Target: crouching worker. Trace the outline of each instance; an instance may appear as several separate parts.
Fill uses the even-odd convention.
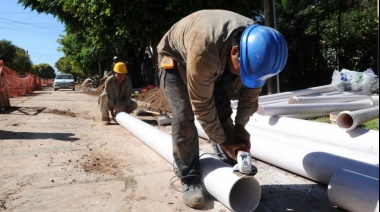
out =
[[[127,74],[127,70],[126,66],[123,62],[119,62],[115,64],[113,71],[116,73],[112,76],[108,77],[105,83],[105,89],[99,97],[98,103],[100,107],[102,118],[102,122],[105,126],[110,124],[109,111],[111,112],[112,119],[116,123],[116,117],[117,113],[122,112],[130,113],[134,111],[137,107],[137,103],[131,99],[132,87],[131,79]]]

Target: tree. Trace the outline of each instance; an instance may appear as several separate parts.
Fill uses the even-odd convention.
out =
[[[42,78],[49,79],[55,78],[55,70],[48,64],[46,64],[42,63],[44,64],[33,65],[33,70],[36,75]]]
[[[77,76],[83,76],[82,69],[79,67],[78,66],[74,59],[73,59],[70,57],[62,57],[55,63],[55,67],[61,72],[66,73],[70,73]]]
[[[12,61],[12,62],[8,64],[8,67],[12,69],[21,74],[22,74],[25,72],[32,72],[32,63],[30,57],[25,50],[18,47],[16,47],[16,52],[15,56]]]
[[[378,63],[376,46],[378,34],[378,20],[376,16],[377,9],[375,0],[368,0],[364,1],[354,0],[345,1],[341,0],[318,0],[320,1],[308,0],[299,1],[291,0],[282,0],[277,5],[278,28],[284,35],[287,41],[289,49],[289,54],[287,64],[285,68],[280,74],[280,78],[282,76],[288,78],[291,89],[299,89],[331,83],[331,79],[333,71],[343,68],[362,71],[371,66],[376,73]],[[358,68],[361,64],[363,68]]]
[[[11,63],[13,59],[14,59],[16,55],[16,51],[17,49],[15,45],[13,45],[11,41],[9,41],[2,39],[4,40],[0,40],[0,58],[8,67],[8,63]]]
[[[2,59],[7,67],[15,71],[20,74],[24,74],[26,72],[31,72],[32,70],[32,63],[30,57],[25,50],[14,45],[13,45],[11,41],[4,40],[0,40],[0,59]]]
[[[162,0],[151,1],[145,0],[84,0],[80,1],[72,0],[56,0],[53,5],[50,0],[19,0],[18,2],[31,9],[54,15],[66,25],[66,36],[60,41],[63,46],[63,50],[67,56],[71,56],[83,70],[92,69],[97,66],[99,61],[103,61],[103,66],[111,61],[113,55],[119,55],[125,57],[126,53],[133,51],[137,56],[142,58],[146,45],[152,44],[154,51],[156,46],[163,35],[176,21],[194,11],[207,8],[210,9],[226,9],[234,11],[250,17],[257,17],[260,12],[250,8],[261,8],[262,3],[246,0],[240,0],[232,2],[227,0],[205,1],[198,0],[190,1],[186,1],[174,0],[170,1]],[[153,55],[157,55],[156,51]]]

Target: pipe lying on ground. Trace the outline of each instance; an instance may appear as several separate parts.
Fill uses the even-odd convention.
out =
[[[379,180],[359,173],[353,172],[349,170],[338,170],[333,176],[328,186],[328,196],[329,200],[332,204],[337,206],[348,211],[357,212],[370,212],[379,211],[378,204],[379,206]]]
[[[327,85],[315,87],[288,92],[286,92],[274,94],[264,96],[260,96],[259,98],[259,102],[263,102],[275,100],[288,98],[294,96],[301,96],[314,94],[319,93],[324,93],[328,92],[337,91],[336,87],[334,85],[330,84],[331,85]]]
[[[359,125],[368,121],[375,119],[379,117],[379,110],[378,106],[373,108],[369,108],[355,111],[344,111],[339,113],[336,119],[336,123],[339,127],[343,129],[350,130],[354,129]]]
[[[366,99],[370,99],[371,97],[367,95],[340,95],[338,96],[324,96],[310,97],[306,97],[294,96],[289,98],[288,101],[289,104],[301,104],[320,103],[333,103],[348,102],[362,100]]]
[[[371,104],[371,100],[361,100],[359,101],[343,103],[326,103],[304,104],[289,104],[267,105],[259,105],[257,113],[261,115],[271,116],[282,115],[306,114],[315,113],[322,113],[335,111],[350,110],[358,110],[373,107]]]
[[[379,177],[379,167],[375,165],[324,152],[320,152],[310,148],[279,141],[275,139],[257,135],[251,136],[251,155],[255,158],[268,163],[318,182],[322,183],[327,185],[335,172],[342,169],[349,169],[359,173],[362,173],[369,176],[377,178]],[[198,131],[202,135],[202,129],[197,127]],[[248,129],[250,133],[252,132]]]
[[[204,187],[209,193],[229,209],[235,211],[253,211],[258,206],[261,196],[261,188],[258,182],[254,177],[242,178],[236,175],[232,171],[232,167],[222,161],[200,151],[200,170]],[[116,119],[118,123],[134,135],[168,162],[173,165],[172,140],[171,135],[160,130],[126,113],[122,112],[117,114]]]
[[[379,164],[379,159],[378,155],[373,154],[348,148],[341,146],[333,145],[329,143],[326,143],[313,140],[305,139],[301,137],[291,136],[287,136],[281,133],[278,133],[274,131],[269,131],[256,128],[254,129],[247,125],[246,129],[250,134],[253,141],[256,141],[256,139],[264,138],[269,139],[273,139],[280,142],[287,143],[294,145],[311,149],[316,152],[323,152],[355,160],[370,164],[374,164],[375,165]]]
[[[327,116],[330,113],[324,112],[326,113],[317,113],[305,114],[301,114],[285,115],[279,115],[277,116],[284,117],[299,119],[307,119],[321,117]]]
[[[311,149],[316,152],[323,152],[334,155],[370,164],[379,164],[379,159],[378,155],[373,154],[366,152],[351,149],[322,142],[309,140],[299,137],[293,136],[289,136],[273,131],[269,131],[261,129],[255,128],[255,129],[248,125],[247,124],[246,129],[250,133],[251,139],[256,142],[258,138],[259,139],[266,139],[264,140],[271,139],[281,142],[285,145],[287,143],[301,147],[305,147],[306,148]],[[198,132],[198,135],[202,138],[209,139],[207,135],[200,125],[198,121],[195,121]]]
[[[379,96],[371,96],[372,101],[372,105],[379,105]]]
[[[252,156],[258,159],[298,174],[305,177],[327,185],[335,172],[342,169],[349,169],[359,173],[362,173],[369,176],[377,178],[379,177],[379,168],[378,166],[362,162],[339,156],[323,152],[319,152],[312,149],[278,141],[262,137],[256,136],[251,139],[251,152]]]
[[[272,116],[263,116],[255,113],[246,125],[254,128],[251,130],[258,129],[268,130],[268,133],[272,132],[281,133],[285,137],[298,137],[307,140],[322,142],[366,152],[377,155],[379,154],[379,132],[374,130],[369,130],[360,128],[356,128],[350,131],[341,130],[338,126],[325,123],[284,117]],[[235,114],[233,112],[232,118],[234,121]]]

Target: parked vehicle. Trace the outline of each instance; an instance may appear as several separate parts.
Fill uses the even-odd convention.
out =
[[[72,74],[60,74],[56,75],[53,86],[55,91],[59,90],[60,89],[72,89],[74,92],[75,88],[75,82],[74,78]]]

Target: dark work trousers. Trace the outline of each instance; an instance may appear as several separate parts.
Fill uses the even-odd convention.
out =
[[[170,70],[160,69],[160,88],[163,89],[166,95],[167,99],[172,111],[172,131],[173,153],[175,163],[178,169],[177,176],[185,183],[192,181],[200,181],[199,160],[199,141],[197,129],[194,123],[194,115],[190,101],[187,88],[179,73],[178,69],[176,68]],[[214,86],[214,99],[219,118],[227,137],[232,138],[233,126],[231,116],[232,112],[230,99],[227,94],[227,84],[231,77],[225,77],[218,81]]]
[[[177,166],[177,175],[183,183],[200,182],[199,159],[199,139],[197,129],[194,122],[194,117],[187,89],[176,67],[170,70],[160,69],[160,88],[163,89],[166,95],[167,99],[172,111],[172,131],[173,153],[175,165]]]

